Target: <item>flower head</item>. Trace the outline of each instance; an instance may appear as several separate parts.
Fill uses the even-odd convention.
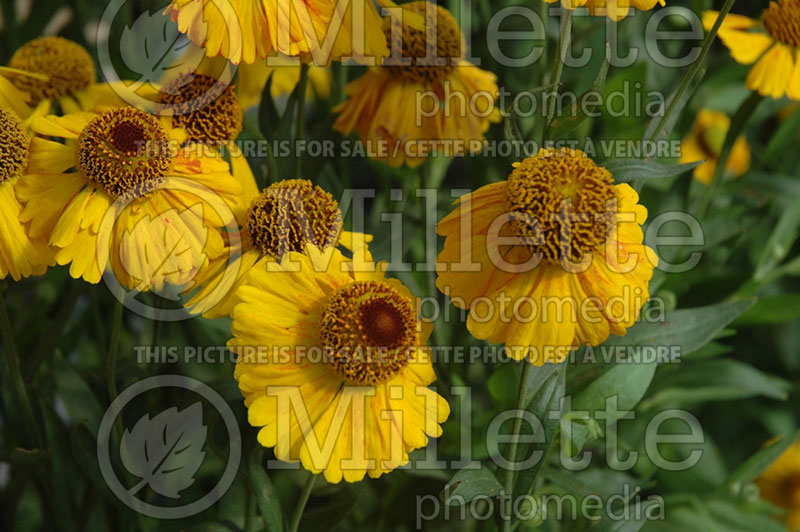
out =
[[[359,0],[345,4],[334,0],[320,0],[312,3],[296,2],[287,3],[284,9],[276,9],[276,3],[263,0],[244,2],[228,0],[173,0],[166,10],[177,23],[181,32],[185,33],[194,44],[204,47],[209,57],[222,56],[235,63],[253,63],[270,55],[273,51],[288,56],[300,56],[305,61],[321,64],[351,56],[358,60],[382,57],[388,53],[384,36],[376,30],[380,25],[380,18],[373,1]]]
[[[771,465],[766,469],[756,481],[763,498],[788,511],[785,517],[785,522],[788,529],[794,531],[800,529],[800,441],[793,444]]]
[[[694,170],[694,178],[707,185],[712,181],[730,124],[730,118],[722,112],[702,108],[698,113],[691,131],[682,141],[680,163],[689,163],[704,160],[706,162]],[[743,136],[736,140],[725,169],[735,177],[740,177],[749,169],[751,158],[750,148],[747,139]]]
[[[262,262],[239,290],[241,301],[235,308],[229,349],[239,354],[235,375],[245,399],[250,424],[259,428],[258,441],[266,447],[274,447],[276,456],[283,461],[298,462],[313,473],[323,473],[328,482],[359,481],[368,473],[373,479],[408,462],[408,452],[426,445],[429,437],[441,436],[441,425],[449,415],[449,404],[428,386],[436,380],[426,343],[432,326],[420,320],[417,300],[399,281],[385,278],[382,266],[364,273],[335,249],[322,260],[319,250],[302,253],[291,252],[269,273]]]
[[[470,311],[467,326],[474,337],[504,344],[515,359],[527,358],[536,365],[563,360],[571,349],[583,344],[598,345],[611,334],[622,335],[635,321],[641,308],[648,298],[648,283],[657,260],[653,251],[642,243],[646,209],[637,204],[638,196],[627,184],[615,185],[611,174],[579,151],[550,149],[516,164],[507,181],[488,185],[459,199],[457,208],[438,223],[438,232],[446,238],[438,261],[441,265],[436,286],[451,297],[455,305]]]
[[[25,174],[29,155],[30,138],[21,118],[12,110],[0,104],[0,236],[0,279],[4,279],[9,275],[16,280],[34,274],[43,274],[52,258],[45,239],[39,238],[30,238],[27,228],[20,220],[21,207],[15,192],[16,185],[21,176]]]
[[[491,122],[499,122],[500,112],[493,104],[498,91],[494,74],[480,69],[463,59],[466,47],[458,22],[443,8],[425,1],[417,1],[402,5],[404,13],[425,15],[425,29],[420,29],[404,20],[400,26],[391,18],[385,18],[383,27],[388,39],[399,39],[391,45],[393,50],[402,50],[402,57],[387,58],[382,66],[373,68],[346,87],[347,100],[334,109],[339,115],[333,127],[345,134],[357,131],[364,142],[384,149],[371,150],[375,157],[393,166],[401,166],[404,162],[413,167],[422,164],[430,153],[439,150],[448,155],[461,155],[480,151],[485,133]],[[460,101],[469,102],[469,105],[452,104]]]
[[[185,139],[185,132],[171,128],[168,120],[161,120],[138,109],[118,107],[99,113],[79,113],[58,117],[40,117],[31,123],[36,135],[31,144],[28,172],[17,184],[17,195],[24,206],[19,218],[30,225],[31,237],[46,238],[55,249],[58,264],[70,264],[70,275],[96,284],[109,267],[122,285],[140,290],[161,289],[165,283],[181,285],[189,281],[203,262],[225,251],[219,229],[232,221],[231,204],[242,188],[230,174],[229,165],[215,153],[197,150],[197,146],[179,146]]]
[[[730,49],[732,57],[739,63],[747,65],[754,64],[746,79],[747,88],[764,96],[779,99],[785,96],[795,100],[800,100],[800,4],[795,0],[773,0],[764,12],[760,21],[739,15],[728,15],[723,21],[719,31],[719,36],[723,43]],[[711,30],[720,14],[715,11],[703,12],[703,23],[706,30]]]
[[[279,262],[289,253],[305,253],[309,245],[322,250],[332,247],[338,247],[363,254],[364,259],[368,258],[367,243],[371,240],[371,236],[343,230],[343,217],[337,202],[329,192],[305,179],[291,179],[275,182],[258,194],[252,194],[246,191],[241,200],[247,209],[239,217],[242,229],[235,242],[229,244],[234,261],[228,261],[227,254],[211,260],[208,265],[202,268],[190,290],[198,289],[186,306],[208,318],[230,315],[236,303],[237,287],[241,285],[249,271],[261,261]]]
[[[607,16],[613,20],[618,21],[626,17],[629,13],[631,8],[635,8],[641,10],[649,10],[654,8],[657,3],[662,6],[666,5],[665,0],[561,0],[562,5],[567,9],[577,9],[575,8],[586,6],[592,15],[603,16]],[[544,0],[549,3],[553,3],[559,0]]]

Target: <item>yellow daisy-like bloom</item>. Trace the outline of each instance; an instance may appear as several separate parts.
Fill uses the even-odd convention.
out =
[[[518,360],[527,357],[534,365],[563,361],[571,347],[600,344],[611,334],[624,335],[649,297],[648,284],[658,260],[653,250],[642,244],[646,209],[638,203],[637,193],[627,184],[614,185],[611,174],[579,151],[550,149],[516,164],[507,181],[487,185],[457,200],[458,207],[438,223],[438,232],[446,238],[439,260],[438,289],[450,296],[456,306],[470,310],[467,327],[476,338],[505,344],[510,356]]]
[[[273,1],[207,0],[173,0],[166,10],[177,23],[180,31],[186,34],[193,43],[204,48],[209,57],[223,56],[235,63],[253,63],[258,59],[264,59],[274,51],[287,56],[299,56],[305,61],[323,65],[346,56],[361,61],[387,56],[388,51],[383,33],[374,30],[380,27],[380,17],[372,0],[360,0],[346,3],[335,0],[318,0],[312,3],[298,2],[281,4]]]
[[[25,119],[31,112],[30,107],[42,106],[48,113],[53,103],[57,103],[62,113],[71,113],[90,110],[100,101],[121,101],[116,95],[111,84],[98,83],[93,59],[84,47],[74,42],[60,37],[42,37],[30,41],[17,50],[11,58],[7,67],[0,67],[0,103],[11,108]]]
[[[354,260],[370,260],[366,244],[373,239],[370,235],[343,231],[343,217],[338,204],[331,194],[307,180],[292,179],[280,181],[269,186],[260,194],[245,193],[243,199],[249,208],[238,218],[243,228],[237,239],[231,243],[230,252],[210,261],[209,265],[200,271],[195,280],[200,288],[185,305],[209,319],[230,315],[237,301],[237,290],[250,270],[262,261],[280,262],[288,252],[304,252],[309,244],[322,249],[333,246],[340,246],[355,253]]]
[[[756,481],[763,498],[788,511],[785,517],[785,524],[790,531],[800,530],[800,440],[788,448],[770,467],[766,469]]]
[[[576,9],[580,7],[586,6],[592,15],[603,16],[607,16],[613,20],[618,21],[625,18],[629,13],[631,8],[635,8],[641,10],[649,10],[654,8],[657,3],[662,6],[666,5],[665,0],[561,0],[561,4],[567,9]],[[545,0],[546,2],[553,3],[559,0]]]
[[[361,481],[367,473],[374,478],[408,463],[408,452],[426,446],[430,437],[439,437],[450,409],[445,399],[428,387],[436,378],[426,343],[433,326],[419,319],[418,300],[397,280],[384,278],[385,264],[362,269],[345,259],[339,251],[329,247],[327,252],[309,249],[303,254],[291,252],[271,268],[262,262],[239,290],[241,301],[235,308],[229,349],[240,355],[234,373],[246,402],[249,424],[260,428],[257,439],[264,447],[273,447],[278,460],[297,462],[313,473],[322,473],[330,483]]]
[[[376,158],[384,160],[392,166],[401,166],[404,162],[413,167],[422,164],[439,141],[460,143],[440,146],[447,154],[458,155],[480,151],[485,133],[491,123],[500,121],[500,111],[493,104],[498,91],[495,74],[480,69],[463,59],[466,46],[459,25],[452,15],[443,8],[423,0],[402,5],[404,12],[425,15],[427,28],[436,28],[435,56],[440,64],[430,64],[432,38],[427,39],[429,30],[412,28],[403,21],[402,31],[394,31],[400,41],[394,44],[393,49],[402,50],[402,58],[387,59],[383,66],[373,68],[346,87],[347,100],[333,110],[340,114],[333,127],[345,134],[357,132],[365,143],[377,147],[371,150]],[[383,27],[388,39],[392,37],[392,21],[390,16],[384,20]],[[390,64],[399,60],[412,62],[408,65]],[[424,109],[417,109],[418,101]]]
[[[9,275],[15,280],[32,275],[39,275],[44,273],[52,258],[46,239],[29,237],[26,227],[20,220],[21,206],[15,194],[15,188],[20,176],[24,174],[28,163],[30,139],[20,117],[12,110],[0,103],[0,279],[4,279]]]
[[[727,115],[721,112],[708,109],[703,109],[698,112],[692,131],[682,140],[680,164],[705,160],[706,162],[694,170],[694,178],[708,186],[712,181],[731,121]],[[735,143],[725,168],[733,177],[739,177],[749,170],[751,159],[750,147],[743,135]]]
[[[724,19],[718,34],[723,43],[728,47],[734,60],[745,65],[755,64],[746,78],[746,87],[764,96],[779,99],[785,95],[794,100],[800,100],[800,4],[795,0],[771,1],[768,8],[764,11],[760,21],[745,16],[730,14]],[[719,15],[716,11],[703,12],[703,23],[706,30],[711,30]]]
[[[17,196],[24,205],[19,220],[29,224],[32,238],[47,238],[56,249],[56,261],[62,265],[70,264],[70,275],[96,284],[109,265],[122,285],[138,290],[161,289],[165,283],[184,285],[209,257],[216,257],[225,250],[219,229],[232,222],[230,206],[242,188],[230,174],[229,165],[217,155],[196,145],[182,146],[186,136],[184,130],[172,129],[167,119],[160,120],[138,109],[124,107],[109,109],[102,113],[75,113],[63,117],[47,116],[32,121],[32,128],[38,135],[32,140],[27,174],[17,182]]]

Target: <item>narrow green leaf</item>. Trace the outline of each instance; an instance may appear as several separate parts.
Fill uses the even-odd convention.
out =
[[[637,180],[643,180],[662,179],[677,176],[693,170],[706,161],[700,161],[682,164],[664,164],[642,159],[621,159],[604,162],[602,165],[611,172],[616,182],[621,183],[625,183]]]
[[[272,483],[267,475],[263,465],[263,448],[258,444],[250,454],[248,462],[248,471],[252,486],[253,491],[260,511],[265,523],[267,531],[272,532],[283,532],[285,519],[278,496]]]
[[[796,198],[794,202],[783,212],[775,228],[765,246],[758,263],[754,275],[754,279],[758,281],[764,278],[785,259],[798,237],[798,233],[800,229],[800,198]]]
[[[800,319],[800,294],[781,294],[761,298],[746,312],[741,315],[733,324],[734,326],[759,325],[785,323]]]
[[[98,400],[90,388],[77,372],[66,362],[60,358],[54,360],[54,369],[53,374],[55,379],[57,392],[74,422],[84,421],[93,434],[97,434],[97,429],[103,414],[103,410]]]
[[[732,473],[726,482],[726,486],[731,487],[736,485],[753,481],[776,460],[797,440],[798,434],[793,434],[779,438],[763,448],[749,458]]]
[[[271,88],[273,80],[272,74],[270,74],[262,94],[259,110],[258,119],[260,131],[265,138],[271,139],[275,138],[273,133],[276,132],[280,123],[280,117],[271,94]]]

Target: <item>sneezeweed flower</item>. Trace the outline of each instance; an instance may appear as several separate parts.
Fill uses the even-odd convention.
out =
[[[476,338],[504,344],[512,357],[538,365],[562,361],[574,346],[601,344],[610,334],[623,335],[634,322],[649,296],[648,285],[657,259],[653,250],[642,244],[646,209],[639,204],[636,192],[626,184],[614,185],[611,174],[579,151],[548,149],[515,165],[507,181],[490,184],[457,200],[457,208],[438,223],[438,232],[446,239],[437,263],[441,265],[436,285],[459,307],[470,310],[467,327]]]
[[[762,497],[779,507],[788,510],[783,520],[790,531],[800,530],[800,440],[792,445],[771,465],[761,475],[756,481]]]
[[[625,18],[629,13],[631,8],[635,8],[643,11],[653,9],[657,3],[662,6],[666,5],[665,0],[561,0],[561,4],[567,9],[571,10],[580,7],[586,6],[592,15],[603,16],[607,16],[611,19],[617,21]],[[553,3],[559,0],[544,0],[549,3]]]
[[[290,179],[274,183],[259,194],[243,193],[243,202],[247,202],[248,208],[243,216],[239,216],[242,229],[238,239],[230,244],[230,252],[210,261],[198,274],[195,280],[197,286],[191,286],[189,290],[199,289],[188,302],[186,306],[210,319],[230,315],[237,301],[237,290],[250,270],[263,261],[279,263],[288,252],[305,252],[308,244],[324,250],[329,247],[340,247],[355,254],[354,259],[368,260],[366,245],[373,238],[368,235],[343,230],[343,217],[337,201],[321,187],[303,179]]]
[[[274,447],[276,458],[288,462],[298,462],[314,474],[322,473],[330,483],[359,481],[368,473],[373,479],[408,462],[408,452],[426,446],[429,437],[439,437],[450,410],[446,400],[428,387],[436,380],[427,343],[433,326],[419,319],[418,301],[401,282],[384,277],[385,264],[363,269],[345,259],[339,251],[330,247],[327,253],[309,249],[304,254],[290,252],[274,271],[267,271],[265,263],[255,267],[240,291],[241,302],[235,308],[229,349],[239,355],[234,373],[246,402],[249,424],[260,428],[257,439],[264,447]]]
[[[48,111],[53,103],[57,103],[62,113],[69,113],[91,110],[99,100],[115,98],[112,86],[102,83],[98,83],[93,59],[84,47],[74,42],[60,37],[41,37],[33,40],[20,47],[12,56],[7,67],[0,67],[0,102],[13,107],[24,119],[26,113],[16,108],[22,103],[34,107],[43,104]],[[10,84],[16,91],[11,91]],[[9,103],[13,99],[17,102]]]
[[[16,183],[25,172],[28,160],[30,139],[20,117],[12,110],[0,104],[0,280],[10,276],[15,280],[32,275],[43,274],[51,260],[51,253],[48,248],[46,240],[41,238],[31,239],[24,224],[20,220],[21,206],[15,195]]]
[[[211,152],[200,150],[196,145],[182,147],[186,132],[141,110],[123,107],[109,109],[101,113],[77,113],[60,117],[50,116],[32,121],[32,128],[39,135],[32,140],[28,172],[17,184],[17,196],[23,204],[20,220],[29,224],[31,237],[47,238],[56,249],[56,261],[62,265],[70,264],[70,275],[96,284],[109,266],[122,286],[139,290],[162,290],[164,283],[182,285],[190,279],[203,262],[224,252],[224,244],[218,230],[233,218],[223,199],[231,202],[242,189],[230,173],[228,164]]]
[[[460,155],[479,151],[490,123],[500,121],[500,112],[493,104],[498,91],[495,74],[480,69],[465,60],[466,45],[457,21],[443,8],[424,1],[402,4],[403,12],[426,16],[426,28],[418,29],[407,24],[404,16],[402,31],[394,32],[401,41],[394,43],[393,50],[402,50],[402,58],[387,58],[382,66],[372,68],[346,87],[347,100],[333,110],[340,114],[333,127],[345,134],[356,131],[365,143],[375,146],[374,155],[392,166],[401,166],[405,161],[411,168],[423,164],[433,145],[439,141],[463,143],[461,148],[455,147],[449,155]],[[392,17],[387,17],[382,24],[388,40],[392,37]],[[435,38],[435,54],[430,48]],[[409,60],[410,64],[390,64]]]
[[[383,33],[375,30],[381,26],[376,4],[370,0],[360,0],[346,3],[335,0],[319,0],[312,3],[292,2],[278,9],[276,3],[267,1],[241,2],[229,0],[173,0],[165,11],[194,44],[204,47],[209,57],[221,56],[235,63],[253,63],[275,52],[288,56],[299,56],[305,61],[323,65],[347,56],[362,61],[387,55],[388,51]]]
[[[728,47],[734,60],[743,65],[755,65],[750,71],[746,79],[747,88],[764,96],[779,99],[785,95],[794,100],[800,100],[800,4],[795,0],[771,1],[769,7],[764,11],[760,21],[745,16],[729,14],[723,21],[718,34],[723,43]],[[703,24],[707,31],[712,28],[719,15],[716,11],[703,12]]]
[[[706,162],[694,170],[694,178],[708,186],[712,181],[731,122],[729,117],[721,112],[708,109],[701,109],[698,113],[691,131],[682,141],[680,163],[688,163],[705,160]],[[743,136],[736,140],[726,166],[726,170],[734,177],[739,177],[749,170],[751,159],[750,148],[747,139]]]

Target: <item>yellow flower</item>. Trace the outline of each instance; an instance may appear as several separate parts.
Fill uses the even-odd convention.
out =
[[[343,218],[338,204],[331,194],[307,180],[291,179],[272,184],[260,194],[244,193],[242,201],[247,203],[247,209],[238,218],[243,228],[240,234],[229,242],[229,252],[212,261],[198,273],[189,291],[200,288],[185,305],[209,319],[230,315],[236,302],[237,289],[243,282],[249,271],[261,261],[279,262],[288,252],[304,252],[308,243],[323,249],[332,246],[341,246],[347,250],[360,252],[355,258],[371,259],[365,246],[373,237],[359,233],[353,233],[343,230]]]
[[[694,178],[708,186],[713,178],[727,133],[730,127],[730,120],[728,116],[721,112],[708,109],[703,109],[698,112],[692,131],[682,140],[680,163],[688,163],[705,160],[706,162],[694,170]],[[735,143],[725,169],[735,177],[743,175],[750,168],[751,156],[750,147],[743,135]]]
[[[387,59],[382,66],[369,69],[365,74],[346,86],[347,100],[333,110],[340,114],[333,127],[345,134],[356,131],[365,143],[373,147],[370,151],[377,159],[384,160],[392,166],[401,166],[404,162],[413,167],[423,164],[432,148],[440,141],[455,143],[450,153],[446,144],[441,145],[442,150],[449,154],[458,155],[480,151],[484,135],[490,123],[500,121],[500,112],[493,104],[498,91],[495,74],[480,69],[463,59],[466,46],[457,22],[447,10],[427,2],[419,1],[402,5],[404,11],[426,16],[426,26],[437,28],[435,57],[443,60],[443,64],[426,64],[429,53],[425,29],[418,29],[402,23],[402,58]],[[383,27],[388,37],[392,35],[392,18],[385,18]],[[392,61],[413,61],[408,65],[390,65]]]
[[[280,264],[263,262],[256,266],[246,285],[239,289],[241,301],[235,308],[229,349],[240,355],[234,373],[246,402],[249,424],[260,428],[257,439],[264,447],[274,447],[277,459],[300,463],[313,474],[323,472],[328,482],[360,481],[367,472],[373,479],[408,462],[408,452],[426,445],[429,437],[440,437],[442,424],[450,414],[446,400],[428,387],[436,378],[426,343],[433,326],[420,320],[417,300],[401,282],[384,277],[385,263],[373,268],[357,268],[333,247],[324,252],[309,247],[304,254],[289,252]]]
[[[208,57],[222,56],[236,63],[253,63],[270,55],[273,51],[288,56],[300,56],[304,61],[325,64],[343,57],[352,57],[360,62],[387,55],[388,51],[383,33],[374,30],[380,27],[380,17],[372,0],[360,0],[346,3],[335,0],[318,0],[312,3],[290,3],[280,4],[274,1],[204,0],[173,0],[166,10],[177,23],[180,31],[186,34],[194,44],[205,47]]]
[[[470,310],[466,326],[476,338],[505,344],[510,356],[518,360],[526,357],[536,365],[564,360],[570,349],[581,344],[598,345],[611,334],[623,335],[634,322],[649,296],[647,287],[658,259],[653,250],[643,244],[642,226],[648,213],[638,202],[637,193],[627,184],[614,185],[611,174],[578,151],[550,149],[516,164],[507,181],[487,185],[457,200],[458,207],[438,223],[438,232],[446,238],[438,261],[440,265],[437,287],[451,298],[457,307]]]
[[[790,531],[800,530],[800,440],[788,448],[770,467],[766,469],[756,481],[763,498],[788,511],[785,517],[786,525]]]
[[[24,175],[28,160],[30,140],[29,135],[20,118],[15,112],[0,103],[0,279],[4,279],[9,275],[15,280],[32,275],[39,275],[44,273],[52,258],[46,239],[29,237],[27,229],[20,219],[20,215],[22,208],[15,194],[15,189],[21,175]]]
[[[729,14],[723,21],[718,34],[723,43],[730,49],[732,57],[738,62],[745,65],[755,64],[746,78],[746,87],[764,96],[779,99],[785,95],[794,100],[800,100],[800,4],[795,0],[771,1],[760,21],[745,16]],[[706,30],[711,30],[719,15],[716,11],[703,12],[703,23]]]
[[[31,237],[46,238],[56,249],[56,261],[62,265],[70,264],[70,275],[96,284],[109,266],[120,283],[132,289],[161,289],[165,283],[184,285],[208,257],[214,257],[225,251],[219,228],[233,221],[228,203],[233,201],[242,188],[230,174],[229,165],[216,154],[197,145],[180,146],[185,139],[185,131],[171,128],[168,119],[161,120],[140,110],[122,106],[99,113],[77,113],[59,117],[40,117],[31,123],[36,134],[31,144],[28,172],[17,184],[17,196],[23,204],[20,220],[29,224]]]
[[[0,103],[12,108],[20,117],[27,118],[31,111],[30,107],[42,106],[45,113],[49,112],[53,103],[58,103],[61,113],[71,113],[91,110],[99,101],[115,101],[121,106],[121,101],[116,95],[111,84],[97,83],[95,67],[91,56],[81,45],[60,37],[42,37],[30,41],[17,50],[11,58],[7,67],[0,67]]]
[[[604,16],[606,15],[613,20],[618,21],[626,17],[632,7],[642,10],[648,10],[653,9],[657,3],[662,6],[666,5],[665,0],[561,0],[562,5],[567,9],[575,9],[579,7],[586,6],[592,15]],[[559,0],[544,0],[549,3],[553,3]]]

